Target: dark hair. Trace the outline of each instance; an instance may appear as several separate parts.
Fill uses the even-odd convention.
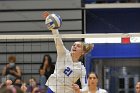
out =
[[[95,72],[91,72],[87,75],[87,79],[88,78],[90,74],[95,74],[95,75],[98,80],[98,76]]]
[[[51,59],[50,55],[46,55],[48,54],[44,55],[42,65],[41,63],[40,69],[42,69],[44,65],[45,61],[45,57],[48,57],[48,65],[51,66],[52,66],[52,57]]]

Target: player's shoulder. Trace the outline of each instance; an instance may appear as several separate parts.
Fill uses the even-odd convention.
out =
[[[83,87],[85,88],[80,89],[81,93],[87,93],[89,91],[88,86]]]
[[[70,55],[71,54],[69,50],[67,49],[65,49],[66,55]]]
[[[99,93],[109,93],[104,89],[103,89],[99,88]]]

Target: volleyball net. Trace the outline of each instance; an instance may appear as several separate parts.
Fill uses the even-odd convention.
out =
[[[59,37],[64,38],[84,38],[85,40],[85,42],[90,43],[121,43],[121,42],[123,39],[126,40],[130,41],[132,43],[140,43],[140,33],[105,33],[103,34],[60,34],[60,36]],[[45,40],[55,38],[59,38],[57,37],[59,36],[53,35],[0,35],[0,40],[23,40],[25,41],[30,39],[31,40]]]
[[[103,34],[61,34],[60,36],[63,38],[107,38],[112,37],[110,38],[123,37],[140,37],[140,33],[107,33]],[[54,38],[58,36],[50,35],[0,35],[0,39],[41,39]]]
[[[53,35],[49,34],[45,35],[0,35],[0,60],[1,64],[0,68],[1,72],[3,68],[8,62],[8,57],[12,55],[15,55],[16,57],[16,61],[17,65],[21,68],[23,72],[22,78],[23,80],[27,80],[32,76],[37,78],[37,80],[39,76],[39,72],[38,72],[40,64],[42,63],[43,56],[46,54],[47,54],[51,55],[53,63],[57,62],[56,61],[57,55],[55,47],[55,42],[54,44],[53,38],[58,38],[58,36]],[[70,48],[74,41],[78,40],[82,40],[85,39],[85,42],[88,43],[122,43],[123,40],[128,43],[140,43],[140,33],[105,33],[103,34],[60,34],[60,36],[64,42],[65,45],[67,49],[71,49]],[[65,39],[69,39],[69,42],[66,41],[65,40]]]

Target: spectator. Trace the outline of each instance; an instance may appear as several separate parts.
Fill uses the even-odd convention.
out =
[[[10,89],[8,89],[5,87],[1,88],[0,89],[0,93],[12,93],[14,92]]]
[[[79,86],[77,84],[73,84],[73,88],[75,91],[75,93],[107,93],[107,91],[98,87],[98,76],[93,72],[91,72],[88,76],[88,86],[83,88],[83,89],[80,90]]]
[[[13,82],[10,80],[6,80],[3,84],[0,89],[0,93],[21,93],[23,92],[19,89],[21,88],[15,87],[14,88]]]
[[[45,71],[42,69],[39,70],[40,75],[39,80],[40,87],[43,89],[45,88],[46,79],[45,75]]]
[[[140,80],[139,82],[137,82],[135,87],[136,89],[135,88],[136,92],[136,93],[140,93]]]
[[[14,86],[20,88],[22,84],[22,83],[21,79],[17,78],[14,83]]]
[[[26,83],[23,83],[21,87],[22,92],[25,93],[27,92],[27,88]]]
[[[13,87],[13,82],[11,80],[7,80],[1,84],[0,88],[5,88],[3,87],[9,88]]]
[[[21,89],[13,87],[12,88],[2,87],[4,88],[0,88],[0,93],[23,93],[21,90]]]
[[[43,72],[46,78],[46,81],[48,79],[50,75],[54,72],[54,66],[52,62],[52,57],[51,59],[50,55],[44,55],[43,61],[40,67],[40,74],[42,77],[42,72]]]
[[[29,86],[27,88],[27,92],[32,93],[42,92],[41,91],[41,90],[39,86],[37,84],[37,80],[33,77],[29,79]]]
[[[13,81],[14,82],[17,78],[21,78],[21,72],[20,67],[15,64],[16,60],[16,57],[14,56],[9,56],[8,61],[10,62],[3,68],[2,72],[2,76],[4,76],[4,78],[7,78]]]
[[[12,87],[13,87],[13,82],[10,80],[6,80],[6,84],[5,82],[7,88]]]

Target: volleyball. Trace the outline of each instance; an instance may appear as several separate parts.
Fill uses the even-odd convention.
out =
[[[56,29],[60,28],[62,24],[62,20],[60,16],[56,14],[50,14],[46,17],[45,24],[46,24],[48,29],[51,30],[52,29]]]

